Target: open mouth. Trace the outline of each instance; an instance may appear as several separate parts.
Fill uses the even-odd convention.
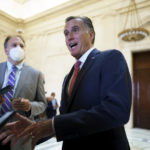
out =
[[[69,43],[69,47],[72,49],[74,48],[79,44],[75,43],[72,43],[70,45]]]

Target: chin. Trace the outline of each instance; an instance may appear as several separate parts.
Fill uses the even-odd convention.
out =
[[[77,54],[73,52],[71,52],[71,55],[74,57],[76,57]]]

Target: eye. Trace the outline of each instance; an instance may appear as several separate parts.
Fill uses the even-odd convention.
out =
[[[18,44],[13,44],[13,47],[16,47],[17,45]]]
[[[67,37],[69,33],[66,29],[64,32],[65,37],[66,35]]]
[[[19,45],[21,46],[19,47],[24,48],[24,45],[22,44]]]
[[[78,32],[79,31],[79,27],[78,26],[74,26],[72,29],[73,32]]]

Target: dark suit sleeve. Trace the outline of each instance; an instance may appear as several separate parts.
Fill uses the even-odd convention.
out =
[[[97,96],[96,99],[91,99],[91,105],[90,109],[80,109],[76,111],[65,114],[60,115],[55,117],[54,121],[54,125],[56,133],[57,140],[64,140],[83,136],[87,136],[96,133],[101,132],[115,128],[123,125],[128,122],[130,114],[131,102],[131,81],[130,76],[126,62],[123,56],[119,51],[114,50],[109,52],[102,58],[103,60],[99,66],[100,66],[95,73],[99,75],[99,79],[95,78],[95,85],[99,84],[99,90],[91,88],[91,92],[95,92]],[[96,105],[91,106],[95,101],[98,102]],[[87,98],[89,94],[91,93],[87,93]]]

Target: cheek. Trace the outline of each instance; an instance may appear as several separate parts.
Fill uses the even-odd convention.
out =
[[[7,48],[5,51],[6,56],[7,55],[9,55],[9,50]]]
[[[70,48],[68,44],[66,42],[66,46],[69,51],[70,49]]]
[[[69,49],[69,45],[66,39],[65,41],[66,45]]]
[[[89,40],[88,34],[86,37],[85,35],[82,39],[82,42],[85,47],[89,45],[90,41]]]

